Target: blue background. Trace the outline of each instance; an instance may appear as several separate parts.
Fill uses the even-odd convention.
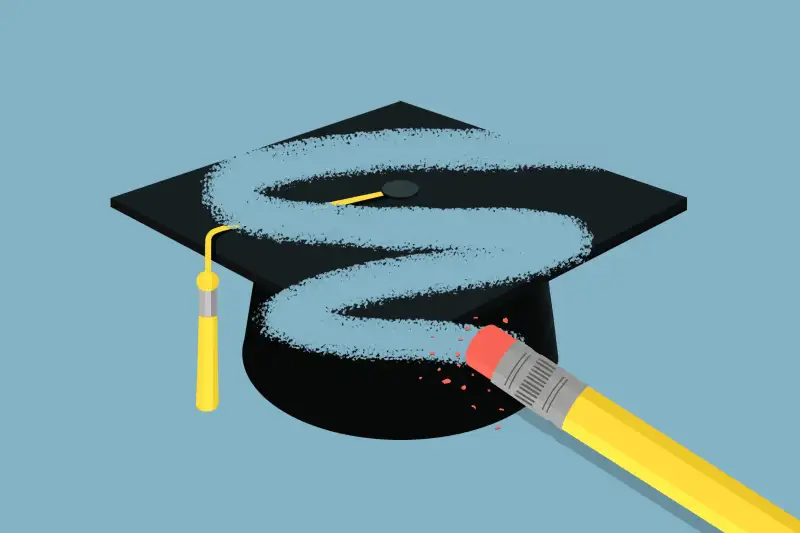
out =
[[[0,530],[13,531],[436,531],[693,531],[703,525],[596,458],[523,416],[462,436],[420,442],[379,442],[331,434],[289,418],[261,398],[242,370],[241,351],[251,284],[221,267],[221,408],[211,416],[195,411],[196,277],[202,258],[109,208],[109,197],[401,99],[541,146],[543,153],[571,156],[689,197],[689,211],[560,278],[551,285],[563,365],[600,391],[795,515],[800,515],[796,386],[800,363],[797,357],[797,152],[798,146],[797,3],[788,1],[552,2],[343,2],[69,1],[1,0],[0,5],[0,145],[2,189],[2,366],[0,370]]]

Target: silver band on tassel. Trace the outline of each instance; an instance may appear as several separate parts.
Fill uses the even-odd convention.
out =
[[[199,290],[199,317],[213,317],[217,316],[217,290],[207,291]]]

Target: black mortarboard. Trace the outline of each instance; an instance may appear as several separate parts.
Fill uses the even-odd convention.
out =
[[[408,439],[444,436],[467,431],[493,423],[518,411],[522,406],[508,396],[491,390],[491,383],[464,365],[426,361],[344,359],[298,349],[261,334],[260,310],[264,302],[283,289],[321,273],[377,259],[400,256],[406,253],[340,246],[275,241],[230,231],[215,242],[214,261],[254,282],[243,350],[244,366],[251,381],[264,397],[287,413],[310,424],[341,433],[373,438]],[[381,206],[417,206],[443,209],[485,207],[526,208],[565,214],[581,219],[593,235],[591,250],[582,262],[609,250],[686,210],[686,198],[607,171],[557,167],[524,169],[536,179],[511,179],[505,170],[492,170],[492,187],[486,187],[486,175],[478,172],[441,171],[434,180],[427,180],[413,196],[405,199],[377,198]],[[501,325],[507,316],[514,331],[524,336],[527,344],[557,363],[558,359],[548,281],[574,267],[573,263],[526,282],[391,301],[354,311],[354,315],[384,318],[424,319]],[[206,232],[219,225],[203,202],[204,180],[212,165],[111,198],[112,207],[202,255]],[[403,102],[399,102],[281,142],[331,135],[405,128],[469,129],[475,127]],[[341,176],[296,184],[278,193],[283,199],[325,203],[382,189],[387,181],[408,178],[404,172],[392,171]],[[452,379],[452,387],[441,385],[445,375]]]

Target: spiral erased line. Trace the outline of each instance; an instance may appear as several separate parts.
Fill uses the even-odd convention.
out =
[[[375,132],[325,136],[273,145],[214,165],[205,178],[203,201],[219,224],[238,224],[244,233],[281,242],[348,245],[394,251],[426,251],[409,256],[373,261],[317,275],[280,291],[262,306],[263,333],[300,349],[350,358],[385,359],[435,359],[454,362],[459,345],[462,350],[476,330],[465,331],[465,324],[426,320],[392,320],[347,316],[347,311],[391,299],[503,284],[539,275],[583,259],[591,250],[592,236],[582,221],[570,216],[542,211],[503,208],[439,209],[413,207],[341,206],[276,198],[267,194],[291,183],[394,170],[416,172],[422,180],[436,180],[435,169],[466,171],[507,170],[540,168],[546,165],[531,163],[528,149],[479,129],[395,129]],[[537,179],[518,172],[513,179]]]

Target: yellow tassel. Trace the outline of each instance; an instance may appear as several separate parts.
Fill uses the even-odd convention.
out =
[[[197,276],[196,283],[199,290],[198,350],[197,367],[196,396],[196,406],[198,410],[208,412],[214,411],[219,405],[218,350],[218,325],[216,291],[219,284],[219,278],[212,270],[211,252],[212,238],[219,233],[238,227],[221,226],[209,231],[205,239],[205,270]]]

